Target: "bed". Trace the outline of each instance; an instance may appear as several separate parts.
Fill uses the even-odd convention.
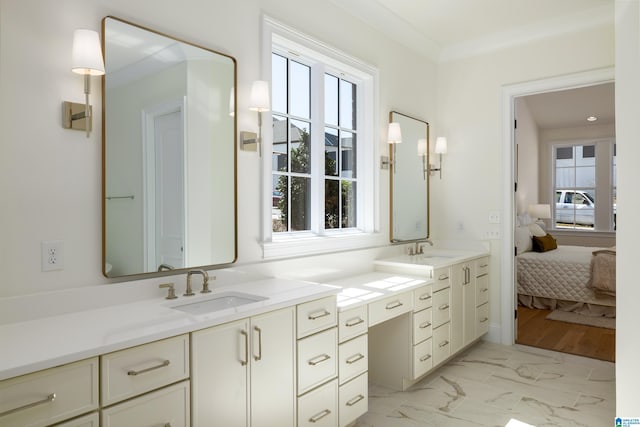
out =
[[[519,303],[530,308],[548,309],[579,312],[587,315],[615,317],[615,248],[601,248],[561,245],[554,249],[543,252],[532,251],[528,246],[518,248],[518,242],[516,242],[518,250],[516,261],[518,296]]]

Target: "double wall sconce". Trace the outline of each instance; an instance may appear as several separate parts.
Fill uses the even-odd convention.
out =
[[[92,129],[92,108],[89,102],[89,95],[91,91],[91,76],[105,75],[105,70],[99,35],[96,31],[84,29],[79,29],[74,32],[72,51],[72,72],[79,74],[84,75],[84,82],[85,104],[74,103],[67,101],[63,101],[63,127],[67,129],[85,130],[88,138]]]
[[[442,156],[447,153],[447,139],[444,137],[437,137],[434,152],[439,155],[439,168],[432,167],[434,166],[430,164],[429,171],[432,176],[435,172],[439,172],[440,180],[442,177],[443,158]]]
[[[249,109],[258,113],[258,133],[243,131],[240,133],[241,145],[242,149],[246,151],[258,151],[260,156],[262,156],[262,113],[270,110],[269,86],[267,81],[254,81],[251,88]]]

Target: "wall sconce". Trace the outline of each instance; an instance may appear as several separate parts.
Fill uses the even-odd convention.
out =
[[[447,153],[447,141],[445,137],[437,137],[435,147],[435,153],[439,155],[439,167],[437,168],[433,167],[431,164],[429,170],[432,175],[435,171],[440,171],[440,180],[442,177],[442,166],[443,164],[442,155]]]
[[[85,105],[66,101],[63,102],[63,127],[67,129],[85,130],[88,138],[92,129],[92,108],[89,102],[90,87],[91,85],[90,77],[95,76],[104,75],[105,71],[99,35],[96,31],[84,29],[79,29],[74,31],[72,51],[72,72],[79,74],[84,75],[84,83]]]
[[[249,151],[259,151],[259,155],[262,156],[262,113],[270,110],[269,86],[267,81],[262,81],[254,81],[251,88],[249,110],[258,112],[258,133],[242,131],[241,134],[242,149]]]
[[[423,166],[422,165],[423,175],[423,179],[426,180],[427,167],[426,163],[427,153],[427,140],[425,139],[419,139],[417,143],[417,155],[421,157]]]
[[[402,143],[402,136],[400,124],[396,122],[390,122],[388,128],[387,143],[393,145],[393,152],[391,162],[388,157],[384,156],[381,157],[381,169],[387,169],[391,165],[395,174],[395,165],[394,167],[396,156],[396,144]]]

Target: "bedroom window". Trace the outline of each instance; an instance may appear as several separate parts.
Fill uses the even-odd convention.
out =
[[[596,141],[598,143],[562,145],[554,145],[554,196],[555,200],[554,211],[554,228],[561,229],[599,231],[610,231],[615,230],[615,195],[616,191],[615,178],[616,161],[615,156],[615,143],[611,141]]]
[[[363,242],[374,233],[377,216],[376,197],[374,125],[376,70],[356,60],[281,25],[267,20],[265,25],[272,30],[270,62],[272,101],[271,116],[272,126],[272,143],[265,142],[264,151],[271,154],[265,176],[269,183],[269,206],[265,206],[264,258],[308,254],[371,245]]]

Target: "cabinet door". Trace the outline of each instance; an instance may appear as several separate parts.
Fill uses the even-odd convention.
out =
[[[452,354],[461,349],[463,345],[463,330],[464,326],[463,303],[463,289],[465,286],[467,278],[467,270],[468,264],[464,263],[452,266],[451,299],[450,346],[450,350]]]
[[[248,423],[247,413],[248,409],[247,376],[250,358],[249,337],[249,323],[248,318],[192,333],[192,419],[193,427],[246,427]]]
[[[462,297],[463,311],[463,346],[470,344],[476,337],[475,329],[476,321],[476,290],[477,282],[475,270],[475,263],[471,262],[466,265],[467,280],[463,285],[463,293]]]
[[[267,427],[271,426],[286,427],[291,427],[295,425],[295,335],[294,325],[295,317],[294,307],[290,307],[251,318],[251,343],[250,410],[252,427]],[[221,426],[227,426],[224,422]]]

